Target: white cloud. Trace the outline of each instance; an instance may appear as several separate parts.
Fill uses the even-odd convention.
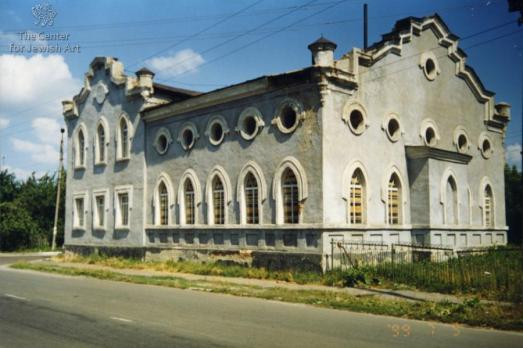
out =
[[[0,129],[6,128],[9,125],[10,121],[9,119],[0,117]]]
[[[36,163],[51,164],[58,164],[59,157],[59,153],[54,146],[47,144],[40,144],[16,138],[11,138],[11,143],[14,150],[22,153],[26,153],[30,156],[30,160]]]
[[[198,67],[204,63],[205,61],[201,55],[191,49],[185,49],[173,55],[153,58],[146,61],[146,65],[155,72],[160,75],[171,77],[179,75],[186,72],[193,72],[197,71]]]
[[[39,116],[51,116],[61,117],[61,101],[65,99],[70,99],[78,92],[81,85],[79,81],[73,78],[68,66],[61,55],[52,55],[44,56],[40,54],[28,57],[17,55],[6,54],[0,56],[0,86],[2,86],[2,93],[0,93],[0,104],[5,108],[27,109],[34,107]]]
[[[32,175],[33,171],[35,173],[35,177],[41,177],[46,174],[44,172],[27,170],[17,167],[12,167],[8,165],[6,165],[1,168],[3,169],[7,169],[8,172],[16,174],[15,175],[17,180],[25,180]]]
[[[520,170],[521,170],[521,154],[522,148],[521,144],[515,143],[516,144],[507,145],[505,154],[507,163],[511,166],[514,165]]]
[[[50,144],[55,145],[59,144],[60,140],[60,124],[56,119],[43,117],[38,117],[32,120],[32,126],[36,135],[40,141],[46,144]]]

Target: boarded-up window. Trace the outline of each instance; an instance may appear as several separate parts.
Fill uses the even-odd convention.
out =
[[[387,220],[388,224],[395,225],[401,223],[401,185],[399,179],[396,174],[392,174],[388,184],[387,207]]]
[[[286,169],[282,176],[282,187],[283,201],[284,223],[289,223],[293,224],[299,222],[299,217],[298,186],[296,177],[294,173],[291,169]]]
[[[101,162],[105,161],[105,130],[102,124],[101,123],[98,127],[97,131],[98,139],[98,150],[98,161]]]
[[[185,182],[184,187],[184,196],[185,218],[185,223],[188,224],[194,224],[195,222],[195,194],[194,189],[192,183],[188,178]]]
[[[80,166],[84,166],[85,164],[85,138],[84,134],[82,130],[80,130],[78,134],[78,165]]]
[[[120,122],[120,132],[121,140],[120,138],[121,144],[121,158],[125,158],[129,157],[129,142],[128,125],[126,120],[122,118]]]
[[[487,227],[492,227],[494,226],[493,217],[493,194],[490,185],[485,186],[484,197],[484,226]]]
[[[218,176],[215,176],[212,182],[212,186],[213,214],[214,224],[225,224],[225,197],[224,187],[222,182]]]
[[[167,225],[168,223],[169,207],[168,197],[168,193],[167,188],[164,182],[162,181],[159,186],[158,188],[159,208],[160,225]]]
[[[244,185],[245,191],[246,220],[247,224],[258,224],[259,222],[258,191],[258,184],[253,174],[249,172],[246,176]]]
[[[350,195],[349,204],[350,224],[363,224],[363,215],[365,191],[365,186],[363,175],[360,169],[357,169],[353,174],[350,185]]]

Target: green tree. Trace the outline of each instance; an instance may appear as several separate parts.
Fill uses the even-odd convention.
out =
[[[12,173],[10,173],[6,170],[2,170],[0,173],[0,203],[13,201],[19,192],[20,186],[16,179],[15,175]]]
[[[56,201],[57,180],[56,175],[45,175],[37,179],[34,174],[24,181],[17,181],[15,175],[5,170],[0,172],[0,203],[2,207],[0,211],[0,250],[11,250],[46,247],[51,245]],[[57,246],[63,245],[65,188],[62,187],[58,222],[57,227]],[[65,171],[62,171],[62,184],[65,183]]]
[[[522,173],[518,171],[515,166],[510,167],[506,164],[505,169],[505,193],[506,215],[506,221],[509,228],[508,237],[509,243],[521,244],[523,236],[522,237],[523,229],[522,223],[523,209],[523,190],[521,182]]]
[[[13,251],[19,249],[25,249],[45,246],[47,243],[45,236],[40,233],[40,229],[31,216],[18,202],[6,202],[4,203],[0,203],[0,250],[9,251]]]

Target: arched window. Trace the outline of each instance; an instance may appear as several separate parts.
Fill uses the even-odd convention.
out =
[[[77,161],[78,159],[77,164],[79,166],[85,166],[85,155],[86,151],[85,142],[85,138],[84,133],[82,129],[80,129],[78,133],[78,151],[77,156],[78,154]]]
[[[121,158],[128,158],[129,156],[129,133],[128,124],[125,118],[121,118],[120,123],[120,140],[121,148],[120,155],[121,153]]]
[[[296,177],[293,171],[288,167],[284,172],[282,176],[282,187],[284,223],[289,223],[293,224],[299,222],[299,213],[300,213],[298,197],[298,185]]]
[[[253,174],[250,171],[245,177],[244,187],[245,193],[244,192],[245,197],[246,219],[247,224],[259,224],[259,213],[258,198],[259,194],[257,181]]]
[[[494,208],[493,193],[490,185],[486,185],[484,191],[484,203],[483,207],[484,225],[486,227],[494,227],[494,220],[493,216]]]
[[[184,185],[184,197],[185,219],[185,224],[195,224],[195,193],[193,185],[190,179],[186,179]]]
[[[365,188],[365,180],[362,172],[358,167],[354,172],[351,178],[350,186],[349,203],[349,208],[350,224],[360,224],[364,223],[365,195],[366,195]]]
[[[212,199],[213,219],[213,223],[217,225],[221,225],[225,224],[225,191],[223,187],[223,183],[217,175],[212,181]]]
[[[166,186],[164,182],[163,181],[159,184],[158,188],[159,208],[159,224],[162,225],[168,225],[169,215],[169,206],[168,191]]]
[[[213,212],[213,224],[225,224],[225,193],[223,184],[219,177],[215,176],[212,182],[212,190]]]
[[[104,125],[100,123],[98,126],[97,131],[97,162],[104,162],[106,157],[105,143],[106,141],[105,130]]]
[[[402,220],[401,211],[401,204],[402,200],[401,193],[401,183],[396,173],[393,173],[390,178],[388,183],[387,192],[387,223],[393,225],[401,224],[401,218]]]
[[[458,206],[457,187],[456,183],[453,177],[449,176],[446,186],[445,208],[446,212],[446,224],[458,224]]]

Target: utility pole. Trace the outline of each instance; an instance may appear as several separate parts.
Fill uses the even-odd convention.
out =
[[[58,176],[57,189],[56,204],[55,209],[55,213],[53,229],[52,244],[52,251],[54,251],[56,247],[57,224],[58,220],[59,208],[60,204],[61,186],[62,173],[63,163],[63,144],[64,142],[63,137],[65,130],[64,128],[61,128],[60,156],[59,163]]]

